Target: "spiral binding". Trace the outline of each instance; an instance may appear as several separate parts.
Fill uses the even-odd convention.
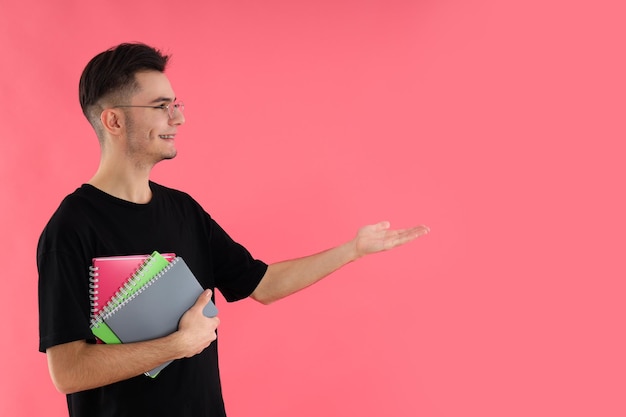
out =
[[[176,257],[163,269],[156,275],[142,286],[141,288],[137,289],[134,293],[124,300],[106,311],[107,307],[101,312],[104,313],[99,316],[98,324],[108,319],[127,304],[137,297],[140,294],[157,281],[182,258]]]
[[[90,266],[89,269],[89,291],[90,309],[90,313],[92,320],[95,318],[99,310],[99,299],[98,295],[99,281],[98,267]]]
[[[114,309],[121,303],[133,297],[128,294],[132,294],[133,290],[146,272],[145,268],[146,266],[152,258],[152,256],[148,256],[131,276],[116,292],[102,309],[98,311],[97,290],[95,291],[96,295],[96,299],[95,303],[92,303],[92,316],[90,326],[92,328],[98,328],[103,321],[105,316]],[[96,290],[97,288],[98,278],[97,267],[90,266],[90,287],[94,282]],[[141,291],[143,287],[135,291],[135,293]],[[170,265],[169,265],[164,269],[169,269]],[[157,279],[156,275],[153,279]],[[176,261],[175,258],[172,262]]]

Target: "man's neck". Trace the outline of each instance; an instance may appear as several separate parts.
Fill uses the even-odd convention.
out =
[[[115,169],[108,169],[101,164],[96,174],[87,182],[91,185],[110,195],[133,203],[142,204],[148,203],[152,197],[152,192],[149,185],[149,177],[150,171],[124,170],[119,167]]]

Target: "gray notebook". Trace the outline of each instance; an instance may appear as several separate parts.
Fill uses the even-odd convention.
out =
[[[177,330],[179,321],[183,314],[193,305],[204,290],[182,258],[176,257],[170,264],[133,295],[108,314],[103,317],[104,321],[123,343],[128,343],[149,340],[167,336]],[[214,304],[210,301],[203,310],[204,316],[213,317],[217,315],[217,310]],[[172,361],[169,361],[146,373],[146,375],[154,377]]]

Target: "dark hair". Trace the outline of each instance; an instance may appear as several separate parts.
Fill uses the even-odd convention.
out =
[[[109,96],[117,94],[130,94],[136,87],[135,72],[150,70],[164,72],[169,59],[169,55],[163,55],[159,50],[141,43],[122,43],[103,52],[92,58],[83,71],[79,84],[79,100],[83,112],[92,125],[96,127],[94,123],[100,112],[94,110],[103,110],[96,108],[100,100]]]

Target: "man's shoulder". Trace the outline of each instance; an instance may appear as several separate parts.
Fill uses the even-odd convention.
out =
[[[64,197],[60,203],[53,216],[57,216],[62,215],[69,212],[72,213],[81,211],[81,207],[88,203],[90,199],[89,193],[89,189],[87,185],[83,184],[72,192]]]
[[[154,194],[158,195],[160,197],[166,197],[173,200],[181,202],[187,202],[192,203],[198,205],[197,201],[188,193],[184,191],[177,189],[165,186],[151,181],[150,186]]]
[[[89,200],[88,191],[84,185],[65,196],[47,222],[40,236],[39,247],[38,251],[48,248],[57,248],[59,241],[64,241],[77,240],[77,236],[81,234],[84,229],[83,225],[87,223],[89,215],[88,210]]]
[[[64,197],[59,204],[50,217],[45,227],[46,230],[54,230],[67,228],[70,225],[74,224],[85,215],[85,208],[87,200],[82,191],[81,192],[82,187],[80,187]]]
[[[150,187],[152,191],[157,193],[164,194],[178,195],[183,196],[187,198],[192,198],[186,192],[173,188],[164,185],[151,181],[150,182]]]
[[[198,215],[202,217],[210,216],[199,202],[187,192],[177,189],[172,188],[152,182],[149,183],[154,195],[156,204],[166,208],[168,210],[173,210],[179,214],[185,216],[189,216]]]

